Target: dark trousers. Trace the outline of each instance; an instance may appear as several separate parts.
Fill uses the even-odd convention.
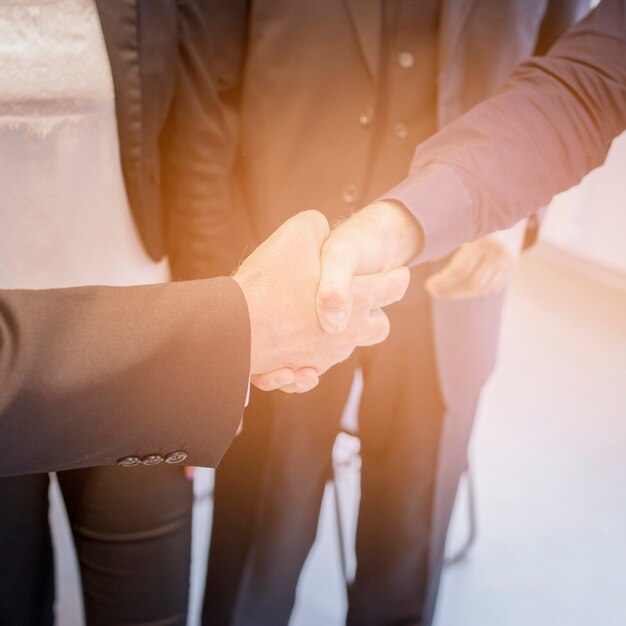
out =
[[[58,478],[68,514],[80,565],[86,620],[88,625],[117,626],[128,625],[182,626],[186,624],[190,567],[192,484],[184,478],[181,467],[163,466],[125,468],[111,467],[60,472]],[[0,623],[4,626],[51,626],[53,622],[54,578],[53,552],[48,521],[48,474],[0,478]]]
[[[288,624],[300,571],[314,541],[324,487],[330,473],[332,448],[357,361],[364,371],[364,389],[359,413],[362,462],[361,499],[356,542],[357,570],[349,601],[348,623],[355,626],[419,623],[426,593],[432,504],[443,407],[437,381],[429,305],[417,284],[402,302],[389,309],[393,329],[389,340],[325,374],[318,389],[299,397],[277,394],[271,399],[254,397],[247,412],[244,428],[217,471],[214,517],[203,618],[204,626],[250,625],[279,626]]]

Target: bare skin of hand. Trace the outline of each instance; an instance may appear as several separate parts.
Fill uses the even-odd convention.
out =
[[[499,292],[506,286],[520,253],[525,222],[511,229],[490,235],[460,247],[443,269],[429,278],[425,284],[425,288],[433,298],[444,299],[465,299],[493,294]]]
[[[323,247],[321,276],[316,303],[320,325],[329,333],[338,333],[343,331],[349,323],[354,304],[353,282],[357,276],[389,271],[403,266],[418,254],[422,243],[421,229],[417,221],[403,205],[394,202],[380,201],[367,206],[346,220],[333,230]]]
[[[246,259],[234,276],[244,293],[248,306],[251,325],[251,382],[264,390],[280,388],[288,392],[302,392],[314,388],[320,375],[335,364],[347,358],[357,346],[367,346],[383,341],[389,333],[389,322],[381,308],[401,299],[408,286],[409,274],[405,267],[374,275],[356,277],[351,286],[353,294],[352,315],[342,334],[330,335],[324,332],[318,323],[315,306],[316,293],[320,280],[320,255],[322,246],[329,233],[328,221],[320,212],[306,211],[289,219]]]

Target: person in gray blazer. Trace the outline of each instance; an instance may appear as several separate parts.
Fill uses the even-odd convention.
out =
[[[445,536],[459,479],[465,467],[467,446],[481,390],[494,366],[503,290],[465,299],[431,299],[424,286],[429,277],[446,267],[446,258],[414,268],[407,298],[390,310],[393,331],[387,343],[333,370],[314,391],[302,398],[252,396],[243,431],[217,471],[215,508],[203,620],[203,624],[287,624],[292,609],[299,573],[314,539],[323,490],[330,471],[332,447],[356,366],[363,370],[364,386],[359,413],[362,463],[361,498],[356,544],[357,573],[349,592],[348,624],[431,624],[442,564]],[[244,201],[242,210],[253,238],[261,238],[294,211],[304,207],[320,209],[334,222],[385,193],[406,176],[415,147],[454,118],[493,93],[516,65],[536,50],[544,51],[578,14],[579,2],[448,0],[425,2],[362,0],[287,3],[260,0],[254,3],[229,2],[228,19],[224,19],[219,74],[223,91],[239,99],[241,116],[239,168]]]

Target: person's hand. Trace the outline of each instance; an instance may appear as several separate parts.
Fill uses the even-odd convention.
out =
[[[462,245],[442,270],[430,277],[425,284],[425,288],[433,298],[444,299],[465,299],[497,293],[505,287],[520,255],[525,227],[525,219],[513,228],[497,232],[473,242]]]
[[[335,364],[347,358],[357,346],[368,346],[383,341],[389,333],[389,322],[381,308],[402,298],[408,286],[409,274],[407,268],[398,268],[378,275],[358,276],[349,285],[353,298],[352,315],[342,334],[329,335],[321,329],[316,316],[315,300],[320,278],[320,250],[329,233],[328,221],[320,212],[306,211],[288,220],[251,254],[233,275],[244,293],[248,306],[251,325],[251,382],[265,390],[281,388],[285,391],[306,391],[317,384],[318,376]]]
[[[417,221],[403,205],[394,202],[380,201],[366,207],[337,226],[332,232],[323,247],[320,283],[316,303],[319,321],[327,333],[340,333],[347,327],[353,313],[355,293],[353,287],[356,276],[389,271],[404,265],[417,255],[421,247],[421,229]]]

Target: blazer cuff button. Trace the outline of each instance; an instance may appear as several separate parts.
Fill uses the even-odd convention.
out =
[[[127,456],[117,460],[117,464],[122,467],[131,467],[139,465],[142,462],[140,458],[136,456]]]
[[[179,450],[181,451],[176,451],[169,454],[165,457],[165,462],[171,464],[175,464],[183,462],[187,459],[188,455],[185,451]]]
[[[164,460],[162,456],[158,454],[151,454],[145,456],[141,459],[141,463],[146,466],[155,465],[160,463]]]

